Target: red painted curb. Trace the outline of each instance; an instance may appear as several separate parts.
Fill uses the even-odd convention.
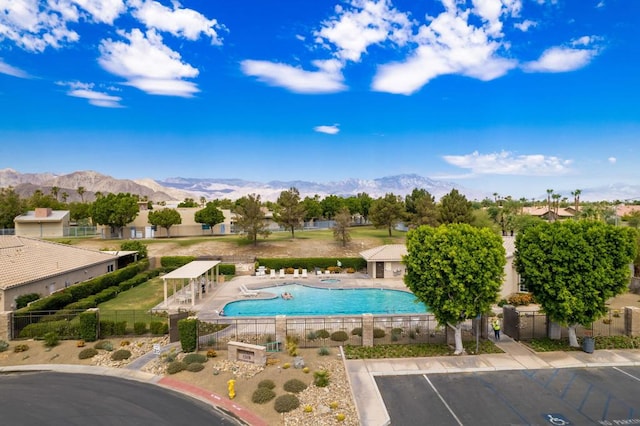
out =
[[[162,377],[157,383],[158,385],[184,393],[189,394],[193,396],[207,401],[216,406],[223,408],[249,424],[253,426],[270,426],[254,413],[228,399],[229,398],[220,396],[208,390],[168,377]]]

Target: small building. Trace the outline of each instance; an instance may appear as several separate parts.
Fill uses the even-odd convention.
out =
[[[0,236],[0,311],[10,311],[16,308],[15,302],[18,296],[29,294],[37,294],[43,297],[73,285],[113,271],[117,269],[119,256],[104,252],[75,247],[69,245],[49,242],[40,239],[20,236]]]
[[[70,212],[66,210],[53,210],[50,208],[37,208],[33,211],[29,211],[22,215],[17,216],[14,220],[15,230],[15,235],[20,236],[42,238],[55,238],[64,236],[64,230],[70,226]]]
[[[391,244],[375,247],[361,252],[360,256],[366,260],[367,264],[367,274],[374,279],[379,278],[400,278],[404,276],[405,272],[405,266],[402,261],[403,257],[408,253],[405,244]]]

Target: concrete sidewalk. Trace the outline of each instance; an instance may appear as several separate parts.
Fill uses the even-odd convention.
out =
[[[504,335],[501,340],[496,342],[496,346],[503,350],[504,354],[491,354],[414,358],[392,359],[345,360],[345,365],[359,417],[361,426],[385,426],[390,424],[390,419],[375,381],[375,376],[392,375],[434,374],[488,371],[568,368],[573,367],[640,366],[640,350],[598,350],[591,354],[579,351],[538,353]]]

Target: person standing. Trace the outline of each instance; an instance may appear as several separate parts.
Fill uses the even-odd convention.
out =
[[[495,340],[498,341],[500,340],[500,332],[501,326],[499,318],[495,318],[492,323],[492,327],[494,332]]]

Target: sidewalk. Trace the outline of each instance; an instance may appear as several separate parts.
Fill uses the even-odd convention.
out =
[[[390,419],[375,381],[375,376],[392,375],[437,374],[487,371],[568,368],[573,367],[640,366],[640,350],[598,350],[591,354],[580,351],[537,353],[520,343],[503,334],[501,340],[494,343],[506,353],[500,354],[491,354],[433,357],[393,359],[346,360],[345,365],[359,416],[361,426],[385,426],[390,424]]]

